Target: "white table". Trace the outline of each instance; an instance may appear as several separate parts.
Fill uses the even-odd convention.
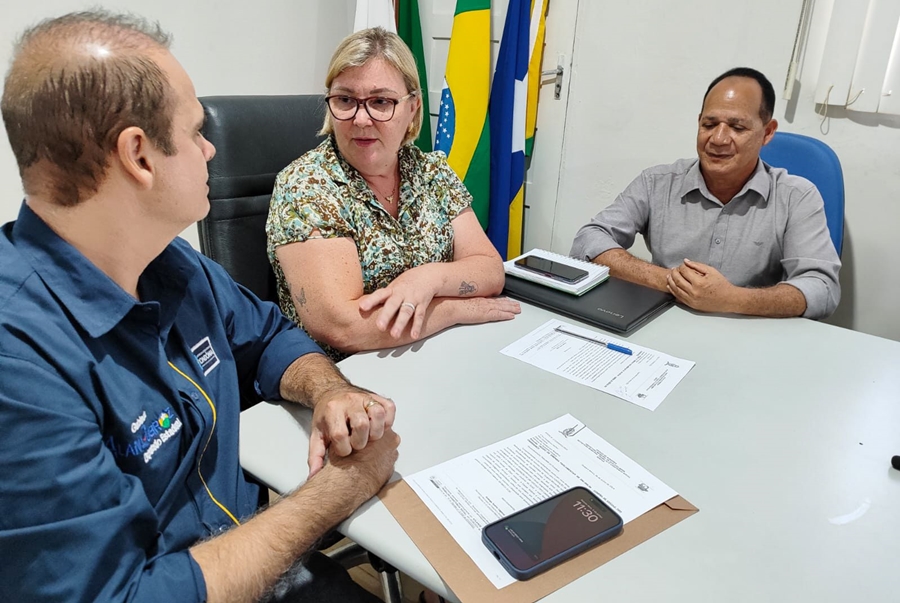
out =
[[[544,599],[555,602],[584,601],[900,601],[900,472],[890,468],[890,457],[900,453],[900,343],[802,319],[776,320],[699,315],[676,306],[630,336],[630,341],[698,363],[654,413],[497,353],[500,349],[556,315],[523,303],[523,313],[512,322],[452,328],[425,341],[393,350],[358,354],[340,364],[352,381],[395,399],[398,409],[395,427],[403,438],[396,470],[403,476],[507,437],[568,412],[626,453],[700,508],[700,512]],[[291,490],[306,478],[306,412],[263,403],[244,413],[241,426],[241,459],[243,466],[279,492]],[[372,500],[340,527],[342,532],[435,591],[446,592],[444,584],[382,504]]]

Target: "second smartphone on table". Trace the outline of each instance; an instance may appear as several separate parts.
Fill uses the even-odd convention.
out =
[[[526,580],[594,546],[619,534],[623,527],[622,519],[595,494],[583,487],[576,487],[513,514],[484,527],[482,531],[482,541],[511,576],[519,580]]]

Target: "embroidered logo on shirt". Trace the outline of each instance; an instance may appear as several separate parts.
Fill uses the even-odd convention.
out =
[[[143,426],[146,421],[147,417],[147,413],[145,410],[131,425],[131,432],[135,433]]]
[[[144,463],[149,463],[157,451],[169,440],[179,432],[182,426],[181,420],[172,411],[168,406],[154,419],[147,422],[147,412],[145,411],[132,423],[131,430],[136,436],[130,443],[126,445],[119,443],[111,436],[104,442],[116,458],[136,456],[142,456]]]
[[[209,337],[205,337],[192,347],[191,349],[201,367],[204,372],[204,375],[208,375],[211,371],[219,365],[220,361],[216,353],[211,344]]]
[[[153,456],[162,446],[166,442],[180,430],[182,426],[180,419],[176,416],[172,415],[170,409],[166,409],[151,426],[157,428],[153,430],[157,435],[147,449],[143,454],[143,459],[145,463],[149,463]]]

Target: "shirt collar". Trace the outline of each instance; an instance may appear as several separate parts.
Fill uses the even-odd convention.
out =
[[[759,196],[762,203],[766,203],[769,196],[771,184],[762,161],[758,159],[756,167],[752,175],[734,198],[738,199],[742,197],[749,191],[755,191]],[[721,204],[715,196],[711,194],[702,175],[698,158],[689,169],[684,178],[681,191],[682,199],[690,192],[698,189],[704,197]]]
[[[151,301],[139,302],[125,291],[74,247],[54,232],[27,204],[23,203],[12,232],[17,246],[31,261],[32,268],[79,325],[92,337],[97,338],[109,332],[136,306],[153,309],[144,313],[165,320],[171,316],[184,294],[189,277],[196,269],[195,264],[178,260],[174,255],[183,255],[173,251],[171,245],[152,261],[139,280],[139,290],[144,298]],[[160,317],[160,304],[166,315]]]
[[[334,135],[330,135],[324,142],[324,164],[327,168],[333,180],[343,184],[350,184],[353,174],[359,175],[345,160],[338,150]]]
[[[333,134],[326,141],[328,146],[325,150],[325,164],[331,166],[331,177],[337,182],[350,186],[355,196],[362,202],[373,203],[380,207],[371,192],[368,185],[359,172],[344,159],[339,150]],[[401,145],[398,155],[400,174],[400,186],[403,187],[405,183],[409,181],[416,191],[421,185],[421,179],[416,166],[414,144]]]

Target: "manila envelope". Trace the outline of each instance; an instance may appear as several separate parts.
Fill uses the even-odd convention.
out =
[[[553,568],[526,581],[519,581],[497,590],[406,482],[400,480],[387,485],[379,494],[381,500],[453,592],[463,603],[486,601],[494,603],[533,603],[697,512],[697,508],[682,497],[677,495],[627,524],[620,535]]]

